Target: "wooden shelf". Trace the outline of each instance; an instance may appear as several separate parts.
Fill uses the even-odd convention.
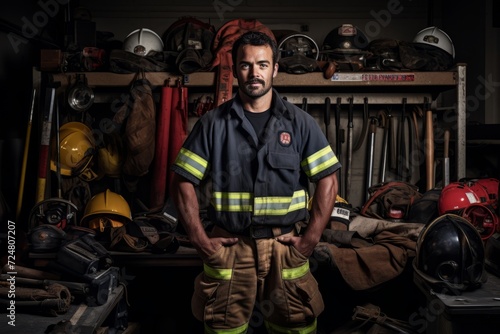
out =
[[[303,97],[307,96],[309,104],[324,104],[325,98],[330,97],[333,104],[340,97],[345,104],[348,98],[352,98],[355,104],[363,103],[364,98],[368,97],[370,104],[402,104],[402,98],[406,98],[408,104],[420,104],[425,101],[436,102],[439,95],[443,93],[452,93],[454,97],[450,108],[454,109],[457,116],[455,120],[456,142],[456,179],[466,177],[465,161],[466,135],[466,64],[457,64],[452,70],[440,72],[338,72],[330,79],[325,79],[322,72],[316,72],[304,74],[291,74],[280,72],[274,80],[273,84],[282,96],[286,96],[290,102],[300,104]],[[169,80],[172,86],[179,78],[186,87],[193,87],[190,91],[190,102],[199,95],[214,94],[216,83],[216,72],[198,72],[188,75],[184,75],[162,72],[146,72],[146,77],[154,87],[164,86]],[[117,94],[117,88],[129,87],[136,74],[122,74],[106,72],[84,72],[88,84],[96,93],[96,101],[107,102]],[[48,82],[60,82],[60,92],[75,82],[77,73],[44,73]],[[40,87],[42,80],[42,73],[35,69],[33,77],[34,87]],[[434,105],[432,110],[440,112]],[[232,85],[237,86],[236,78]],[[98,99],[97,94],[102,94]]]
[[[341,72],[337,73],[330,79],[325,79],[322,72],[315,72],[304,74],[292,74],[280,72],[274,80],[274,87],[333,87],[337,86],[360,87],[393,86],[396,84],[399,86],[447,86],[452,87],[457,84],[456,71],[449,71],[445,72]],[[166,84],[169,79],[172,86],[177,79],[182,79],[184,84],[189,87],[209,87],[215,85],[216,72],[198,72],[186,75],[182,75],[165,72],[147,72],[146,77],[153,86],[162,86]],[[109,72],[80,72],[86,76],[89,87],[128,87],[136,74],[121,74]],[[53,82],[60,82],[62,87],[66,87],[74,82],[77,72],[69,72],[67,73],[52,73],[48,74]],[[237,81],[235,78],[233,85],[237,86]]]

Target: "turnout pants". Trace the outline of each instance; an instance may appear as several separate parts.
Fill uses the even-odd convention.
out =
[[[231,234],[220,228],[215,227],[211,236],[230,237],[238,237],[239,241],[232,246],[222,247],[204,262],[204,271],[197,276],[192,299],[192,309],[194,316],[205,324],[205,333],[246,333],[249,327],[258,327],[264,322],[269,333],[296,333],[305,334],[316,333],[316,319],[325,307],[316,281],[309,269],[309,260],[292,246],[282,244],[273,238],[257,239],[245,236]]]

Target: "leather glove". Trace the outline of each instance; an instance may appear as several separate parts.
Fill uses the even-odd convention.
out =
[[[336,222],[343,224],[347,227],[349,226],[350,220],[350,216],[352,209],[352,205],[350,204],[345,200],[341,197],[337,195],[337,196],[334,207],[331,214],[331,221]]]

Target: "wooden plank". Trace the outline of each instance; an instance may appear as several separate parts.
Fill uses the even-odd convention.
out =
[[[85,334],[85,333],[92,334],[100,327],[113,310],[120,300],[122,296],[125,288],[121,285],[116,286],[110,294],[107,303],[99,306],[89,307],[85,305],[85,309],[77,320],[74,324],[74,326],[78,333]]]
[[[322,72],[315,72],[303,74],[292,74],[280,72],[274,80],[274,87],[297,87],[301,88],[314,87],[329,87],[333,86],[354,87],[397,86],[455,86],[457,82],[455,72],[449,71],[445,72],[348,72],[336,73],[333,79],[325,79]],[[179,79],[188,87],[213,87],[215,84],[215,72],[198,72],[187,75],[182,75],[163,72],[147,72],[146,77],[153,86],[164,86],[170,79],[170,84],[174,85],[175,81]],[[84,72],[87,82],[90,87],[129,87],[136,74],[122,74],[107,72]],[[61,87],[66,87],[73,84],[77,73],[53,73],[49,74],[52,80],[61,82]],[[237,86],[237,80],[235,79],[232,85]]]

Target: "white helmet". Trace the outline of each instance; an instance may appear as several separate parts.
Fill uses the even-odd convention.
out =
[[[435,26],[431,26],[424,29],[418,32],[413,41],[414,43],[418,43],[430,45],[439,48],[450,54],[454,59],[455,55],[455,51],[453,43],[450,37],[443,31]]]
[[[145,28],[141,28],[133,31],[125,39],[123,45],[123,50],[142,56],[146,56],[150,51],[155,51],[159,52],[163,51],[163,42],[161,38],[153,31],[149,29]]]

